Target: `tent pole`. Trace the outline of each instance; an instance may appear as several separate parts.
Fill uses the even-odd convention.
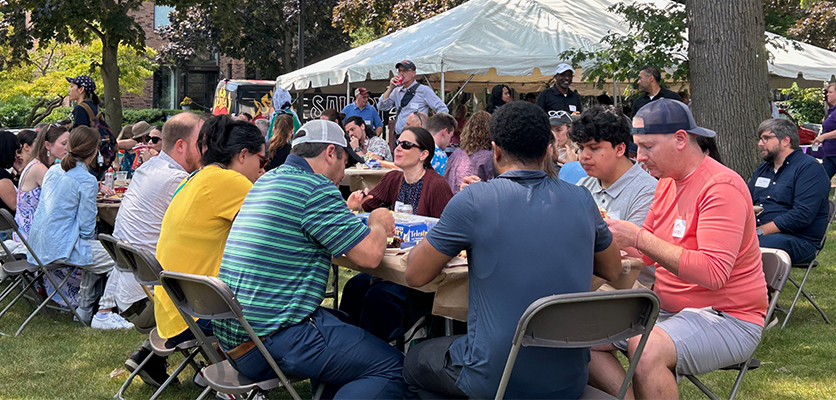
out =
[[[347,101],[346,105],[351,103],[350,98],[350,84],[347,74],[346,76],[346,97]]]
[[[444,101],[445,103],[445,79],[444,62],[442,58],[441,63],[441,76],[440,97],[443,103]]]
[[[613,95],[614,103],[617,107],[619,105],[618,96],[618,87],[617,82],[614,78],[613,81]]]
[[[471,74],[471,75],[458,90],[451,98],[449,102],[445,103],[447,104],[449,110],[449,107],[453,102],[463,91],[465,87],[471,80],[475,75],[476,74]]]

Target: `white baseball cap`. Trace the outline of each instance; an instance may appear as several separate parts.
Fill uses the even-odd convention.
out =
[[[342,147],[350,154],[349,167],[356,162],[364,163],[364,159],[358,155],[350,148],[348,136],[339,125],[332,121],[317,119],[308,122],[301,126],[297,132],[293,135],[292,148],[303,143],[325,143],[337,145]]]
[[[560,74],[567,71],[574,71],[574,68],[570,65],[566,63],[560,63],[557,67],[555,71],[555,75]]]

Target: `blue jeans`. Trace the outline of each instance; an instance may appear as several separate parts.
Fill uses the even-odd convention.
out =
[[[759,247],[775,248],[783,250],[787,252],[791,259],[793,264],[808,263],[814,259],[818,248],[808,241],[789,234],[781,233],[759,236]]]
[[[403,354],[379,339],[357,327],[343,322],[333,314],[319,307],[307,318],[298,324],[279,330],[263,339],[263,343],[286,375],[299,378],[307,378],[327,383],[325,396],[332,394],[334,398],[357,399],[399,399],[403,397],[406,387],[403,377]],[[275,377],[275,373],[256,347],[237,359],[229,359],[233,366],[244,375],[255,380],[263,380]]]

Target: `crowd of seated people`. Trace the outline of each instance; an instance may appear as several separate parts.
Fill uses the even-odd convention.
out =
[[[645,265],[633,287],[652,289],[660,300],[660,315],[636,370],[627,398],[676,398],[678,377],[701,374],[746,360],[755,351],[765,328],[767,297],[759,247],[783,248],[797,264],[815,258],[827,229],[829,185],[827,169],[799,149],[797,127],[779,118],[763,121],[756,134],[763,162],[746,181],[720,162],[715,132],[696,125],[690,108],[676,99],[651,97],[631,118],[607,102],[584,109],[547,111],[529,101],[514,101],[511,87],[495,85],[488,110],[468,114],[466,105],[457,106],[455,114],[415,110],[405,113],[393,147],[380,136],[387,122],[363,117],[370,95],[364,87],[348,116],[332,108],[300,127],[292,112],[276,112],[267,120],[179,113],[159,128],[142,121],[122,128],[117,144],[125,153],[120,169],[133,172],[115,221],[113,236],[154,253],[164,270],[220,277],[231,289],[251,324],[287,375],[324,385],[327,398],[490,398],[496,393],[517,321],[530,303],[546,295],[589,291],[593,274],[611,281],[621,276],[623,253]],[[63,289],[81,318],[97,329],[155,328],[170,346],[195,337],[162,286],[152,287],[153,302],[130,274],[112,270],[114,263],[96,239],[96,194],[104,190],[88,169],[96,161],[101,141],[95,127],[43,125],[32,131],[0,132],[0,207],[10,211],[41,262],[63,262],[67,267],[53,272],[58,281],[79,269]],[[622,351],[632,360],[638,337],[587,349],[522,349],[505,396],[519,398],[578,398],[588,384],[615,395],[626,373],[615,353]],[[422,315],[432,313],[433,295],[415,290],[436,279],[450,260],[465,253],[468,262],[467,325],[463,334],[445,336],[435,331],[404,354],[391,344]],[[347,281],[335,310],[322,307],[333,257],[344,257],[363,269],[377,269],[396,230],[393,211],[438,219],[434,228],[411,249],[403,266],[406,286],[359,272]],[[256,381],[274,376],[272,370],[238,322],[197,320],[198,327],[217,337],[220,349],[240,373]],[[347,167],[373,159],[391,161],[394,166],[375,187],[343,195],[338,188]],[[166,358],[154,356],[138,372],[144,383],[157,388],[168,378]],[[137,370],[151,351],[147,340],[124,362],[129,371]],[[414,78],[415,65],[405,60],[398,67]],[[77,90],[95,90],[86,81],[76,79]],[[21,238],[2,238],[16,250]],[[755,217],[752,205],[765,209]]]

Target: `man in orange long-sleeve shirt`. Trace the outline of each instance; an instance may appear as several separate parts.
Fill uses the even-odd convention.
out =
[[[661,311],[633,377],[633,391],[626,397],[666,399],[678,397],[677,381],[680,375],[697,375],[745,361],[754,351],[761,337],[767,305],[766,288],[756,230],[755,218],[746,184],[738,174],[702,153],[695,136],[713,137],[715,132],[697,127],[687,106],[674,100],[661,99],[644,106],[633,120],[634,139],[638,146],[638,161],[643,162],[652,176],[660,178],[647,218],[641,227],[626,221],[608,220],[609,227],[620,248],[635,247],[644,254],[645,263],[657,266],[654,290],[660,299]],[[627,349],[630,358],[640,338],[636,337],[626,342],[593,349],[590,366],[590,384],[613,394],[617,393],[625,372],[611,350]]]

